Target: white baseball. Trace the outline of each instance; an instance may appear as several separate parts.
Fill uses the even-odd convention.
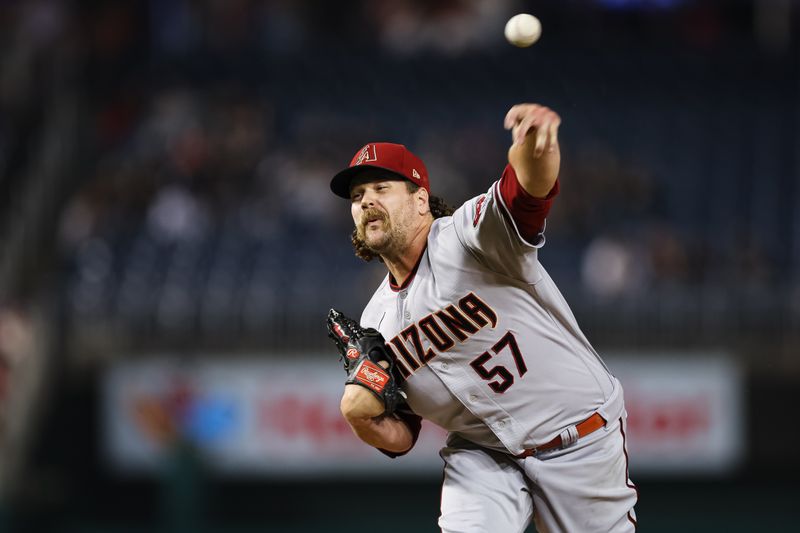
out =
[[[533,15],[523,13],[516,15],[509,19],[505,27],[504,33],[507,40],[512,44],[518,47],[528,47],[535,43],[541,35],[542,30],[540,21]]]

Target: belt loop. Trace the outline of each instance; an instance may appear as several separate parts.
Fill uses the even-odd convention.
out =
[[[571,425],[561,432],[560,436],[561,442],[561,449],[566,448],[574,444],[579,439],[579,434],[576,425]]]

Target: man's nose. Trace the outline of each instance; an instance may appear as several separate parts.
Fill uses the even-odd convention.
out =
[[[362,196],[361,205],[362,209],[366,209],[375,205],[375,199],[373,194],[369,192],[365,191]]]

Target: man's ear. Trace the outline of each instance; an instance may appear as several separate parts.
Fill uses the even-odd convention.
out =
[[[416,200],[418,208],[418,214],[424,215],[430,212],[429,199],[429,194],[427,190],[421,187],[419,187],[415,193]]]

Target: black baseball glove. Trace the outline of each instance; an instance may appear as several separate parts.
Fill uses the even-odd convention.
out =
[[[329,336],[335,342],[347,376],[345,383],[364,386],[379,398],[385,406],[385,414],[393,414],[399,402],[403,401],[404,394],[399,390],[394,375],[394,359],[387,350],[382,334],[373,328],[363,328],[356,322],[334,309],[330,309],[326,322]],[[385,361],[389,366],[385,368],[378,363]]]

